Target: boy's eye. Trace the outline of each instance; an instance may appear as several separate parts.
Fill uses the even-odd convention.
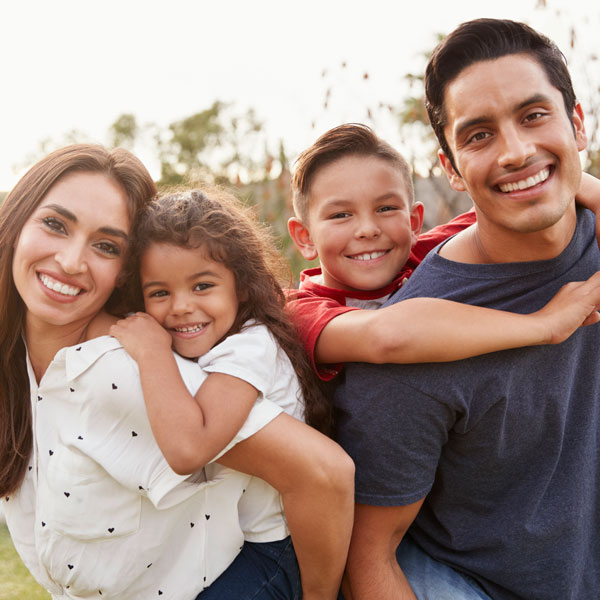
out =
[[[383,212],[394,211],[398,210],[398,207],[394,206],[383,206],[378,209],[378,212]]]
[[[214,287],[214,285],[209,283],[197,283],[194,287],[194,291],[204,291],[213,287]]]
[[[54,217],[46,217],[42,219],[42,223],[48,228],[53,231],[59,233],[67,233],[64,224],[58,219]]]
[[[340,212],[332,214],[329,218],[332,219],[340,219],[347,218],[351,216],[351,213],[347,212]]]
[[[121,248],[116,244],[109,242],[99,242],[94,246],[100,251],[105,254],[116,256],[121,256]]]

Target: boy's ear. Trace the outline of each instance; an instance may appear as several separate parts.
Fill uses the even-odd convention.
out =
[[[441,164],[445,172],[451,186],[455,191],[461,192],[466,191],[466,187],[460,175],[454,168],[450,160],[444,151],[440,149],[438,152],[438,156]]]
[[[288,230],[293,241],[300,252],[305,259],[310,261],[316,259],[318,256],[318,252],[314,245],[310,236],[310,233],[304,223],[295,217],[291,217],[288,221]]]
[[[412,245],[416,244],[418,236],[421,232],[422,227],[423,223],[424,209],[423,203],[415,201],[411,210],[410,219],[411,228],[412,234]]]

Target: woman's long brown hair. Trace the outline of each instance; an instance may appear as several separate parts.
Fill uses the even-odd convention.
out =
[[[247,208],[231,194],[219,188],[205,188],[165,194],[159,197],[148,205],[139,219],[133,237],[127,275],[132,290],[131,309],[144,310],[139,275],[140,259],[146,249],[154,243],[166,243],[185,248],[204,247],[213,261],[221,263],[233,273],[239,302],[238,314],[232,327],[225,337],[239,332],[248,320],[253,319],[265,325],[288,356],[299,379],[304,397],[306,422],[327,435],[331,434],[333,426],[332,410],[323,393],[296,332],[285,311],[285,296],[279,281],[289,280],[289,268],[275,245],[269,228],[258,221],[251,209]]]
[[[0,207],[0,486],[0,495],[5,496],[16,490],[22,481],[29,463],[32,449],[32,424],[29,383],[27,374],[25,345],[23,339],[25,307],[15,287],[12,272],[14,249],[23,226],[51,188],[63,176],[74,171],[100,173],[104,174],[121,185],[127,194],[129,214],[132,220],[139,210],[156,192],[156,188],[147,170],[137,158],[124,149],[107,150],[101,146],[89,144],[75,144],[55,151],[38,162],[26,173],[7,196]],[[109,310],[117,306],[122,300],[119,290],[115,290],[107,305]]]

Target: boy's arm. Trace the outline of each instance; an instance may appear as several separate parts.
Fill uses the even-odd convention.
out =
[[[335,600],[344,569],[352,529],[354,500],[354,464],[340,446],[314,429],[284,413],[253,435],[235,446],[217,461],[223,465],[262,478],[280,492],[288,524],[300,568],[304,600]]]
[[[145,403],[152,430],[158,445],[172,469],[179,474],[188,474],[200,469],[217,455],[234,437],[245,421],[258,395],[257,390],[245,381],[232,376],[220,373],[209,374],[197,392],[195,397],[190,394],[181,376],[171,349],[171,337],[153,318],[143,312],[118,322],[111,327],[111,335],[117,338],[138,364]]]
[[[367,362],[376,363],[404,363],[452,361],[499,350],[531,345],[561,343],[580,326],[598,322],[600,317],[596,311],[600,302],[600,271],[585,282],[572,282],[564,286],[544,308],[527,316],[434,298],[412,298],[378,310],[355,310],[346,312],[331,319],[322,330],[315,347],[315,359],[317,363]]]

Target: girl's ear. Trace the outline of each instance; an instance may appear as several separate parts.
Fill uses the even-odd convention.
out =
[[[309,230],[303,222],[296,218],[293,217],[288,220],[288,229],[291,237],[299,251],[306,260],[314,260],[319,256],[316,248],[311,239]]]

